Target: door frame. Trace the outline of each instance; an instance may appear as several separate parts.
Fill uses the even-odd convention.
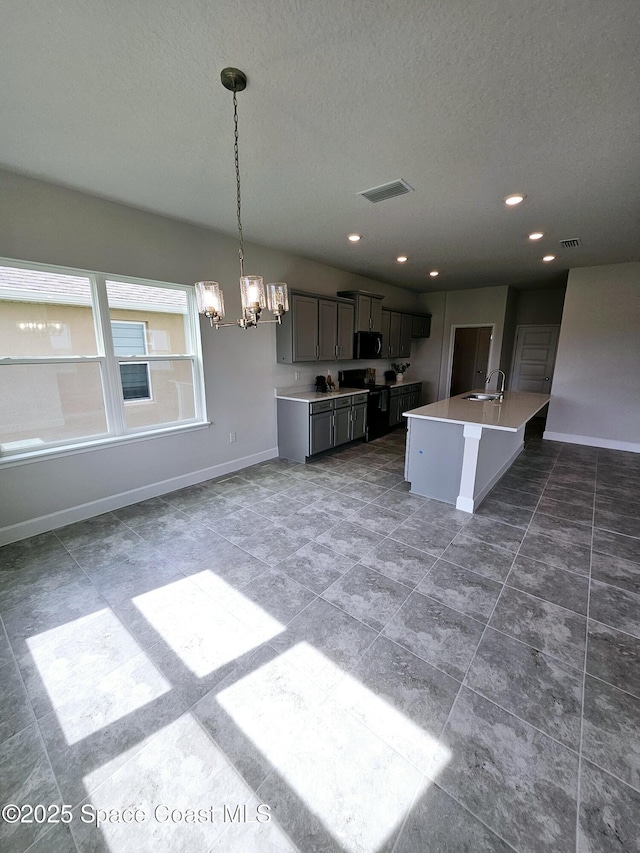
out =
[[[454,353],[455,339],[456,330],[460,328],[491,328],[491,335],[489,351],[487,363],[487,371],[492,360],[495,337],[495,323],[458,323],[451,325],[449,348],[448,367],[446,381],[446,397],[450,397],[450,390],[452,377]]]

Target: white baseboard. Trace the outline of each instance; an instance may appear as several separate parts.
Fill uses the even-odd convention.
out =
[[[619,441],[596,437],[567,434],[547,431],[545,430],[543,434],[543,439],[607,449],[626,451],[627,452],[640,453],[640,443]]]
[[[278,456],[278,448],[273,448],[261,452],[162,481],[103,498],[15,524],[0,528],[0,546],[8,544],[107,512],[117,509],[151,498],[160,496],[188,486],[231,473]]]

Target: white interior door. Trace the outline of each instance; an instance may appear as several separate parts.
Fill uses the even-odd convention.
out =
[[[511,381],[509,387],[513,390],[542,393],[550,393],[554,368],[560,327],[556,325],[548,326],[517,326]]]

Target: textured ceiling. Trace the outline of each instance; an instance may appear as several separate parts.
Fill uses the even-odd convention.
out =
[[[639,0],[268,0],[248,0],[241,4],[202,0],[3,0],[0,42],[0,162],[6,167],[145,209],[235,233],[232,97],[219,83],[219,71],[230,64],[246,71],[250,85],[239,97],[244,238],[419,291],[511,283],[519,287],[562,282],[569,267],[640,260],[640,65],[638,61]],[[361,198],[357,192],[400,178],[409,182],[416,191],[375,205]],[[507,209],[501,199],[512,190],[528,194],[520,208]],[[563,250],[559,239],[581,237],[581,248]],[[547,235],[536,245],[527,240],[528,232],[540,229]],[[360,244],[348,244],[347,233],[363,233]],[[546,251],[558,255],[551,265],[539,261]],[[402,267],[394,260],[401,252],[410,258]],[[435,281],[426,274],[434,267],[442,272]]]

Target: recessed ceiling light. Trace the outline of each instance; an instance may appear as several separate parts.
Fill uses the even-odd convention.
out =
[[[434,270],[429,273],[429,275],[432,277],[436,277],[439,275],[439,271],[435,270]]]
[[[357,234],[353,233],[355,234],[349,234],[348,236],[348,240],[355,243],[361,240],[361,234]]]
[[[519,204],[526,198],[525,194],[520,193],[516,193],[508,196],[504,198],[504,202],[509,206],[514,206]]]
[[[400,263],[404,263],[408,260],[407,256],[402,255],[397,257],[397,262]]]
[[[540,239],[544,236],[544,232],[534,232],[529,235],[529,239],[535,241]]]
[[[555,255],[552,255],[551,254],[543,256],[542,260],[545,262],[549,262],[554,260],[555,259]]]

